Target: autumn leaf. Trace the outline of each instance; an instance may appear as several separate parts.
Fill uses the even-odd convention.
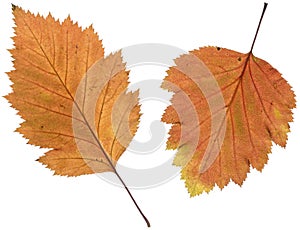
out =
[[[280,146],[285,147],[287,139],[287,134],[290,130],[288,123],[292,121],[292,110],[295,106],[295,96],[290,86],[277,70],[265,61],[254,56],[252,52],[254,40],[251,51],[245,54],[219,47],[206,47],[191,51],[189,54],[183,55],[175,60],[176,66],[170,68],[162,86],[162,87],[175,93],[172,99],[172,105],[167,108],[161,120],[172,125],[167,145],[167,149],[179,149],[173,163],[182,167],[182,177],[191,196],[199,195],[204,191],[209,192],[217,184],[222,190],[231,180],[240,186],[246,178],[251,166],[257,170],[261,171],[268,160],[268,155],[271,151],[272,141]],[[191,105],[184,101],[184,95],[190,101]],[[212,77],[217,83],[217,87],[213,84]],[[191,117],[193,113],[197,113],[195,117]]]
[[[25,120],[17,130],[28,139],[30,144],[51,149],[42,156],[38,160],[59,175],[70,176],[76,176],[110,171],[116,174],[149,228],[150,224],[140,209],[115,167],[116,163],[128,146],[137,130],[140,116],[140,106],[138,102],[138,92],[128,92],[128,78],[129,72],[125,70],[120,51],[103,58],[104,54],[102,43],[91,26],[83,30],[71,21],[70,16],[61,23],[57,21],[50,15],[44,18],[39,15],[35,16],[29,12],[24,12],[20,7],[12,6],[16,24],[14,41],[16,46],[11,52],[14,59],[14,70],[9,73],[13,90],[7,97],[13,107],[19,111],[19,115]]]
[[[75,176],[114,170],[107,158],[108,157],[114,165],[126,149],[137,129],[139,118],[138,92],[134,93],[126,93],[128,85],[128,76],[120,52],[110,55],[103,59],[104,52],[102,43],[94,32],[92,27],[82,30],[68,18],[62,23],[57,21],[50,15],[45,19],[40,16],[24,12],[21,8],[15,7],[14,13],[16,25],[14,41],[16,49],[11,50],[14,60],[15,70],[9,73],[10,78],[13,83],[13,91],[7,98],[25,121],[17,131],[24,135],[28,139],[30,144],[52,149],[38,160],[59,175]]]

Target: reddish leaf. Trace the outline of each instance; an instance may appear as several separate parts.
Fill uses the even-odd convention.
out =
[[[295,96],[289,84],[282,78],[280,73],[264,60],[254,57],[252,53],[242,54],[231,50],[214,47],[208,47],[195,50],[175,60],[176,66],[170,69],[162,87],[174,91],[176,85],[180,90],[175,91],[172,101],[172,105],[167,108],[161,121],[172,124],[167,145],[168,149],[178,149],[178,153],[174,161],[176,165],[182,166],[182,177],[186,182],[186,186],[191,196],[199,195],[204,191],[209,192],[216,184],[223,189],[231,180],[240,185],[243,183],[251,166],[261,171],[268,160],[268,155],[271,151],[272,141],[283,147],[286,145],[289,123],[293,120],[291,111],[295,106]],[[216,89],[209,95],[199,88],[196,82],[205,83],[205,79],[209,73],[205,74],[205,65],[208,67],[220,87],[220,91]],[[225,104],[217,103],[211,111],[212,104],[218,101],[219,91],[223,96]],[[183,94],[187,94],[194,107],[182,102]],[[219,127],[212,127],[212,119],[219,115]],[[218,152],[207,152],[209,143],[213,143]],[[195,111],[198,119],[191,119],[190,115]],[[191,144],[196,141],[195,151],[191,152]],[[197,59],[199,63],[205,63],[202,67],[191,61]],[[198,128],[200,129],[200,135],[194,130]],[[185,134],[181,133],[185,128]]]

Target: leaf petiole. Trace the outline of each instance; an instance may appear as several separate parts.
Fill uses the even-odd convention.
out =
[[[250,53],[252,53],[254,45],[256,41],[257,36],[260,28],[261,24],[263,18],[268,5],[269,4],[265,2],[264,5],[260,20],[258,25],[257,30],[255,34],[255,36],[253,40],[252,47],[251,45]]]

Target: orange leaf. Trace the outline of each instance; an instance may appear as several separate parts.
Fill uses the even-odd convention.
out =
[[[285,147],[289,130],[289,123],[293,120],[291,111],[295,106],[294,94],[289,84],[282,78],[280,73],[264,60],[254,57],[252,53],[242,54],[231,50],[215,47],[204,47],[182,56],[175,60],[176,66],[170,68],[162,87],[175,92],[172,101],[172,106],[168,107],[161,121],[172,124],[167,145],[168,149],[179,149],[173,164],[182,166],[182,177],[191,196],[199,195],[204,191],[209,192],[216,184],[223,189],[231,180],[240,185],[243,183],[251,166],[257,170],[261,171],[268,160],[268,155],[271,151],[272,141],[281,146]],[[209,82],[210,76],[215,79],[219,86],[210,88],[213,84]],[[184,102],[183,95],[187,97],[191,104]],[[216,117],[219,125],[213,126],[213,121]],[[197,115],[192,118],[193,112]]]
[[[103,59],[103,52],[102,43],[94,32],[92,27],[83,30],[71,21],[69,17],[62,23],[57,21],[50,15],[45,19],[39,15],[35,16],[28,12],[24,12],[21,8],[15,7],[14,13],[16,25],[14,41],[16,49],[11,50],[14,60],[15,70],[9,73],[10,78],[13,83],[13,92],[7,97],[25,121],[17,131],[21,133],[28,139],[30,144],[52,149],[38,160],[60,175],[75,176],[114,170],[114,166],[128,145],[136,131],[139,119],[138,93],[126,93],[128,85],[128,76],[120,52],[111,55]]]

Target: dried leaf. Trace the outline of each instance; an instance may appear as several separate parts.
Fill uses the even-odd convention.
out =
[[[7,98],[25,121],[17,131],[29,139],[30,144],[52,149],[38,160],[60,175],[75,176],[114,170],[114,165],[126,149],[137,129],[139,117],[138,93],[126,93],[128,85],[128,76],[120,52],[111,55],[103,59],[103,52],[102,43],[94,32],[92,27],[83,30],[71,21],[69,17],[62,23],[57,21],[50,15],[46,18],[26,12],[18,7],[13,7],[16,25],[14,41],[16,49],[11,50],[14,60],[15,70],[9,73],[10,78],[13,83],[13,91]]]
[[[204,47],[182,56],[175,60],[176,66],[169,69],[168,74],[164,81],[163,88],[176,92],[172,99],[172,106],[168,107],[161,120],[172,125],[167,145],[168,149],[179,149],[173,164],[182,166],[182,177],[191,196],[199,195],[204,191],[209,192],[216,184],[223,189],[231,180],[240,185],[243,183],[251,166],[257,170],[261,171],[268,160],[268,155],[271,151],[272,141],[281,146],[285,147],[289,130],[289,123],[293,120],[291,111],[295,106],[295,96],[289,84],[282,78],[280,73],[264,60],[255,57],[252,53],[243,54],[230,50],[217,47]],[[210,75],[214,76],[220,88],[212,87],[205,87],[207,80]],[[193,106],[185,102],[182,95],[186,95]],[[211,125],[216,117],[220,126]],[[196,118],[191,118],[191,113],[197,113]],[[220,92],[224,97],[220,100]],[[211,73],[206,71],[206,65]],[[196,147],[192,146],[196,141]]]

